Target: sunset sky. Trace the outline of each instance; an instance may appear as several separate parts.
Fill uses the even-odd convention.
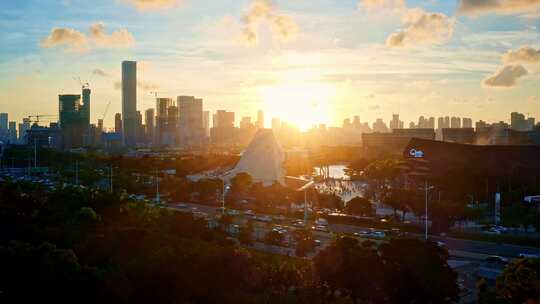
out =
[[[344,118],[359,115],[364,122],[382,118],[388,122],[392,113],[400,113],[406,124],[420,116],[456,115],[491,121],[508,120],[510,111],[526,112],[540,120],[540,0],[429,0],[425,1],[385,0],[180,0],[22,0],[2,2],[0,12],[0,112],[8,112],[12,121],[33,114],[58,114],[58,94],[80,93],[80,85],[72,78],[76,75],[89,82],[92,90],[92,123],[101,117],[109,100],[111,105],[105,124],[113,127],[114,113],[122,111],[119,87],[121,60],[138,60],[138,111],[155,106],[150,91],[158,91],[160,96],[193,95],[204,98],[206,110],[226,109],[237,112],[237,122],[243,115],[255,118],[257,109],[265,110],[269,127],[270,117],[276,116],[305,128],[316,122],[339,126]]]

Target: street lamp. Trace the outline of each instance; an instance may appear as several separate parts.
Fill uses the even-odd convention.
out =
[[[307,205],[307,191],[314,186],[315,182],[313,181],[311,181],[309,182],[297,190],[298,191],[304,191],[304,226],[308,225],[307,224],[307,218],[308,214]]]
[[[425,240],[429,239],[428,238],[428,191],[434,189],[434,186],[429,186],[428,188],[428,183],[426,178],[425,183],[425,185],[423,190],[425,190]]]

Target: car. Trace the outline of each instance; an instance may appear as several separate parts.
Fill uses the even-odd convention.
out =
[[[322,218],[318,218],[315,222],[316,225],[321,226],[328,226],[328,221],[326,219]]]
[[[320,246],[321,245],[321,241],[317,239],[314,240],[314,245],[316,246]]]
[[[295,227],[301,228],[305,226],[305,225],[304,221],[300,220],[296,220],[294,221],[293,221],[292,225]]]
[[[441,241],[436,241],[437,246],[443,248],[447,247],[446,246],[446,243],[445,243]]]
[[[236,216],[240,214],[240,212],[236,210],[232,209],[227,209],[226,213],[233,216]]]
[[[524,253],[520,253],[519,256],[521,258],[540,258],[540,254],[532,254]]]
[[[312,229],[318,231],[325,232],[329,232],[329,230],[327,226],[319,225],[315,225],[317,226],[312,226]]]
[[[179,208],[186,209],[184,208],[188,208],[188,205],[184,203],[178,203],[176,206]]]
[[[500,264],[506,264],[510,261],[508,259],[500,256],[495,255],[491,255],[487,257],[486,256],[485,261],[488,262]]]
[[[255,218],[259,221],[266,222],[270,222],[272,221],[272,217],[268,216],[269,215],[265,215],[263,216],[259,216]]]
[[[246,210],[242,213],[244,213],[244,215],[252,216],[255,215],[254,211],[252,210]]]

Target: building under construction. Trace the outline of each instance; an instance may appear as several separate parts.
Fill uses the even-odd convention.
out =
[[[87,85],[84,85],[82,93],[82,104],[81,101],[81,95],[68,94],[64,95],[59,95],[59,120],[62,137],[62,148],[67,149],[82,147],[88,144],[89,136],[90,114],[90,94],[91,92]]]

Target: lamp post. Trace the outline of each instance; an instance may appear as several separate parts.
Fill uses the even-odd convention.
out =
[[[425,240],[429,239],[428,238],[428,191],[434,189],[434,186],[429,186],[428,188],[428,183],[426,178],[425,183],[424,189],[425,191]]]

